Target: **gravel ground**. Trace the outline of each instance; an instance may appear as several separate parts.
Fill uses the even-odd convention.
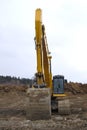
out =
[[[16,122],[20,124],[20,122],[22,122],[22,126],[24,122],[24,125],[28,123],[30,121],[26,120],[26,104],[27,106],[26,101],[27,97],[25,92],[21,91],[17,91],[3,92],[3,90],[0,94],[0,130],[2,130],[2,126],[4,122],[5,125],[6,123],[12,125],[10,124],[14,124],[14,122]],[[32,128],[30,129],[37,130],[87,130],[87,111],[83,111],[77,114],[71,114],[66,116],[65,114],[65,116],[63,115],[61,116],[57,114],[53,114],[50,120],[42,120],[32,121]],[[3,130],[6,130],[7,129],[6,126]],[[84,95],[79,95],[79,97],[81,97]],[[87,95],[85,95],[85,100],[87,96]],[[84,109],[87,110],[87,108]],[[25,128],[27,128],[26,126]],[[10,130],[9,128],[8,130]],[[74,96],[73,97],[74,99]],[[84,101],[84,98],[83,99]]]

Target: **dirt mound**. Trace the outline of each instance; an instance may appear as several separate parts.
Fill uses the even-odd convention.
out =
[[[26,92],[26,90],[28,87],[29,86],[21,85],[20,86],[9,84],[1,84],[0,87],[0,93],[3,92],[10,92],[15,91]]]
[[[85,94],[87,94],[87,84],[78,83],[70,82],[69,83],[65,83],[65,85],[64,83],[65,93],[68,93],[70,95]],[[7,93],[10,92],[15,92],[13,91],[18,92],[26,92],[26,91],[29,86],[27,85],[23,85],[19,84],[21,85],[7,84],[0,84],[0,93],[3,92]]]
[[[87,84],[78,83],[70,82],[69,83],[65,83],[65,87],[64,85],[65,89],[65,92],[75,95],[80,94],[87,94]]]

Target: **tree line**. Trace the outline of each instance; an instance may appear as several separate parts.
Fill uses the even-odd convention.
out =
[[[27,85],[31,85],[32,84],[32,80],[28,78],[22,78],[18,77],[17,79],[17,77],[5,76],[0,76],[0,84],[10,83],[15,84],[20,84]]]

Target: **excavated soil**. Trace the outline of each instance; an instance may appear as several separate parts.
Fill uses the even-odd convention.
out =
[[[86,102],[83,103],[85,104],[82,104],[82,100],[83,101],[86,101],[87,97],[87,87],[86,83],[85,85],[77,83],[67,83],[69,84],[65,84],[65,90],[67,94],[67,98],[69,98],[71,102],[72,100],[74,101],[78,99],[81,100],[81,106],[82,110],[77,113],[72,113],[68,115],[58,115],[58,113],[53,113],[51,119],[49,120],[42,120],[32,121],[32,129],[35,130],[87,130],[87,106]],[[27,104],[26,101],[28,97],[27,97],[26,93],[27,87],[25,86],[16,86],[0,85],[0,130],[2,130],[2,128],[3,124],[6,125],[6,123],[7,123],[11,125],[15,123],[14,122],[22,122],[22,125],[26,126],[28,125],[24,125],[30,122],[26,119],[26,108]],[[6,126],[5,128],[3,130],[6,130]],[[75,103],[77,103],[76,101]],[[29,127],[28,129],[30,129]],[[74,105],[75,107],[75,104]]]

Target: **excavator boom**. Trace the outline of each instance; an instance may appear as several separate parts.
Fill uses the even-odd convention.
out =
[[[42,23],[42,13],[41,9],[36,9],[35,16],[35,40],[36,48],[37,64],[37,70],[36,77],[37,81],[36,79],[37,83],[35,83],[39,85],[39,87],[47,87],[51,89],[52,91],[52,80],[51,65],[51,56],[49,54],[48,46],[46,37],[45,28],[45,27]]]
[[[37,83],[38,85],[42,85],[43,83],[43,77],[42,64],[42,44],[41,46],[42,42],[41,40],[42,38],[42,14],[41,9],[37,9],[35,13],[35,38],[36,50],[37,64],[37,70],[36,77]]]

